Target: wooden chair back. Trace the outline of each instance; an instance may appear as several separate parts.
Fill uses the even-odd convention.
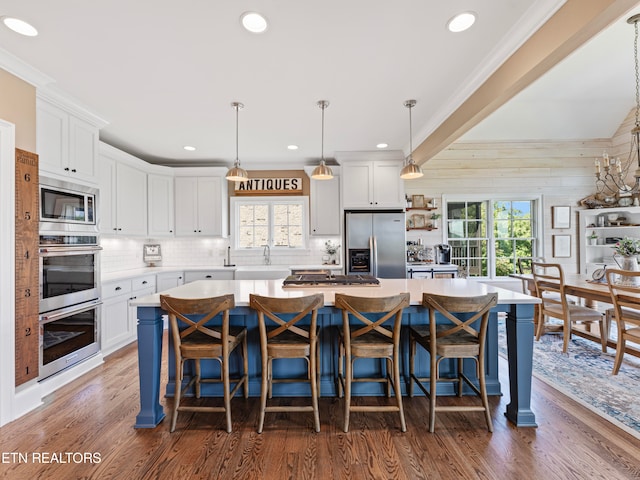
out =
[[[160,296],[161,308],[167,312],[174,345],[178,349],[184,339],[197,332],[204,334],[221,343],[224,337],[233,342],[234,338],[229,335],[229,310],[235,307],[234,294],[222,295],[223,296],[195,299],[177,298],[164,295]],[[212,319],[222,313],[222,327],[220,331],[205,325]],[[185,327],[181,329],[178,320],[184,323]],[[194,319],[189,317],[199,317]]]
[[[423,306],[429,309],[429,323],[432,351],[435,351],[435,345],[439,339],[464,331],[484,345],[490,311],[497,304],[498,294],[494,292],[485,295],[470,297],[461,297],[447,296],[423,293]],[[436,325],[436,312],[446,318],[450,323]],[[473,325],[480,319],[479,325]]]
[[[283,298],[266,297],[254,294],[250,294],[250,306],[257,312],[260,322],[259,324],[261,329],[266,326],[265,318],[269,318],[277,327],[264,332],[267,342],[287,331],[309,341],[315,336],[317,327],[317,310],[324,305],[324,295],[320,293],[303,297]],[[300,328],[296,324],[309,315],[311,323],[309,329]],[[287,319],[283,318],[282,314],[296,314],[293,318]]]
[[[343,324],[347,330],[350,324],[362,324],[362,326],[351,330],[350,338],[353,339],[374,331],[392,340],[399,341],[403,308],[409,307],[410,295],[407,291],[394,296],[384,297],[357,297],[336,293],[335,298],[335,306],[342,310]],[[389,328],[383,325],[392,318],[394,319],[393,326]]]
[[[550,315],[557,318],[559,313],[562,313],[564,319],[568,314],[568,304],[565,292],[564,274],[561,264],[537,262],[532,262],[532,272],[534,279],[536,290],[535,294],[542,300],[541,310],[543,315],[547,315],[546,310],[552,309],[554,311]]]
[[[519,257],[517,260],[517,268],[519,274],[532,274],[532,263],[535,262],[540,263],[544,263],[545,259],[542,257],[533,257],[529,258],[525,257]]]

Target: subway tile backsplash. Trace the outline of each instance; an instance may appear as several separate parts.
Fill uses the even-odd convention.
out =
[[[199,266],[223,266],[226,259],[229,240],[221,238],[142,239],[136,239],[112,237],[101,237],[102,250],[101,257],[102,274],[132,269],[142,268],[146,266],[143,260],[143,245],[147,243],[160,244],[163,259],[156,266],[180,267]],[[323,263],[325,241],[330,240],[341,245],[341,238],[322,237],[309,239],[309,249],[302,252],[289,252],[275,248],[271,248],[271,265],[318,265]],[[231,263],[237,265],[260,265],[264,263],[264,257],[261,249],[259,252],[251,251],[231,252]]]

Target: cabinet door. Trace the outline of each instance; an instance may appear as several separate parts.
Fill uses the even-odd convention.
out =
[[[125,164],[119,163],[117,167],[116,203],[117,207],[117,234],[147,236],[147,204],[146,173],[142,171]]]
[[[41,170],[60,175],[67,175],[68,161],[69,154],[68,147],[69,125],[69,115],[61,109],[40,100],[37,101],[36,122],[36,147],[39,158],[39,166]]]
[[[347,162],[342,167],[342,183],[343,205],[345,209],[364,208],[373,208],[372,191],[372,162]]]
[[[128,303],[130,295],[120,295],[104,301],[102,306],[101,331],[101,350],[104,356],[129,342],[133,335],[129,318],[129,308]]]
[[[148,174],[148,235],[153,237],[168,236],[173,236],[174,232],[174,194],[173,177],[165,175]]]
[[[71,115],[69,118],[69,160],[70,176],[76,179],[92,183],[97,183],[96,161],[98,154],[98,129],[90,124]]]
[[[340,189],[339,177],[337,176],[330,180],[311,180],[310,189],[310,211],[311,217],[310,219],[311,235],[340,235],[340,205],[339,201]]]
[[[375,162],[373,165],[373,205],[377,208],[402,208],[405,206],[403,181],[400,178],[400,172],[402,167],[402,163],[397,161],[385,161],[383,162]]]
[[[156,292],[163,292],[171,288],[174,288],[178,286],[183,284],[183,275],[182,271],[177,273],[172,273],[158,274],[156,282]]]
[[[117,234],[116,203],[116,161],[101,154],[99,158],[98,170],[100,183],[99,184],[100,194],[98,200],[98,209],[97,207],[99,226],[100,232],[104,234]]]
[[[204,234],[218,236],[222,236],[222,208],[221,201],[222,177],[204,177],[198,179],[198,189],[197,198],[198,212],[197,216],[198,234]]]
[[[175,227],[176,235],[193,235],[197,234],[197,208],[198,196],[197,187],[198,183],[196,177],[176,177],[174,181],[175,183]]]

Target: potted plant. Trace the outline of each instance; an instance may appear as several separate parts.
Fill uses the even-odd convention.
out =
[[[595,231],[591,231],[593,232],[587,237],[589,246],[590,245],[597,245],[598,237],[598,236]]]
[[[433,220],[432,224],[432,228],[436,229],[438,228],[438,224],[437,220],[441,217],[441,214],[437,213],[432,213],[430,218]]]

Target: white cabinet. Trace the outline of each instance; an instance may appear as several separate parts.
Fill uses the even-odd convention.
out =
[[[143,170],[144,162],[101,142],[99,167],[100,175],[100,231],[105,234],[136,236],[147,236],[147,173]]]
[[[402,160],[363,160],[345,162],[341,165],[343,209],[370,209],[393,208],[404,208],[405,204],[403,182],[400,178],[400,172],[402,168]]]
[[[137,336],[137,308],[129,306],[129,300],[142,296],[155,293],[155,275],[148,275],[130,279],[104,283],[102,289],[103,301],[101,323],[101,351],[103,355],[107,355],[120,348],[136,340]]]
[[[224,177],[224,171],[217,169],[202,169],[202,176],[183,176],[188,169],[182,169],[176,173],[175,182],[175,227],[176,235],[183,236],[203,235],[212,236],[226,236],[228,228],[227,181]]]
[[[335,175],[336,169],[334,166],[334,178],[329,180],[310,180],[310,201],[309,205],[310,213],[310,235],[330,235],[335,236],[340,235],[340,177]]]
[[[59,178],[80,181],[84,183],[97,183],[97,165],[99,133],[98,126],[74,115],[64,109],[38,97],[36,101],[36,148],[39,155],[40,170],[45,173]]]
[[[147,177],[148,187],[148,236],[153,237],[173,236],[175,228],[174,223],[174,178],[170,175],[162,175],[149,173]]]
[[[234,280],[234,270],[215,270],[207,271],[201,270],[199,271],[185,271],[184,276],[184,283],[188,283],[199,280]]]
[[[157,292],[163,292],[171,288],[174,288],[183,284],[184,282],[184,272],[167,272],[165,273],[161,273],[156,275],[156,288]]]
[[[618,239],[625,237],[640,238],[640,207],[614,207],[610,208],[579,210],[579,232],[580,244],[578,249],[580,257],[580,274],[592,274],[595,269],[600,268],[604,265],[618,267],[613,257],[613,247]]]

